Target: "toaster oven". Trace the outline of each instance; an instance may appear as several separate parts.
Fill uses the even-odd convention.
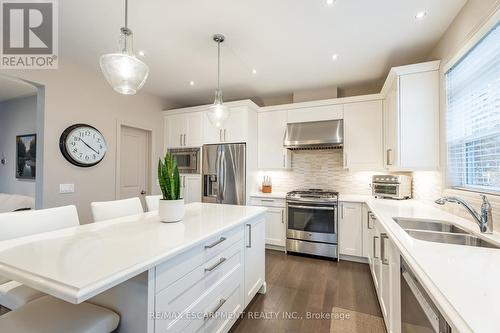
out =
[[[378,198],[385,198],[401,200],[406,199],[410,199],[412,195],[412,179],[410,176],[402,175],[376,175],[372,177],[372,195]]]

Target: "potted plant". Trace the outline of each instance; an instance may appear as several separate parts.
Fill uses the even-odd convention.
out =
[[[162,196],[159,203],[159,214],[161,222],[177,222],[183,219],[185,212],[184,199],[180,199],[180,177],[176,159],[170,154],[166,154],[163,160],[161,158],[158,164],[158,178]]]

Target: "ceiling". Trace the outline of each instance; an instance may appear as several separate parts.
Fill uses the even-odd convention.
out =
[[[143,90],[182,105],[194,105],[212,102],[216,80],[216,44],[211,40],[213,33],[223,33],[227,37],[222,49],[222,85],[226,100],[274,96],[300,90],[329,86],[348,87],[382,80],[390,67],[424,60],[467,0],[337,0],[329,7],[324,0],[139,0],[129,0],[129,27],[134,31],[136,51],[145,51],[144,61],[150,66],[150,76]],[[119,28],[123,23],[123,0],[59,1],[60,21],[60,50],[62,56],[98,70],[98,59],[101,54],[116,51],[118,47]],[[415,18],[416,12],[426,10],[427,16],[420,21]],[[332,54],[338,54],[338,60],[332,60]],[[258,73],[252,74],[254,68]]]
[[[37,89],[33,86],[29,84],[19,80],[15,79],[11,79],[4,76],[0,76],[0,102],[3,102],[12,99],[29,96],[35,95],[37,93]]]

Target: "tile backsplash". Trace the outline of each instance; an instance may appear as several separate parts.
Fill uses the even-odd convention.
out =
[[[273,186],[273,190],[277,192],[287,192],[292,190],[312,188],[327,189],[335,190],[341,193],[371,195],[371,190],[370,185],[372,175],[378,172],[350,172],[343,168],[343,155],[342,150],[305,150],[303,151],[294,151],[292,157],[292,170],[288,171],[261,171],[261,176],[267,175],[272,177]]]

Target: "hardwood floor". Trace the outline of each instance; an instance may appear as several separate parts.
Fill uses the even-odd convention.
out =
[[[333,307],[349,310],[378,317],[382,316],[375,292],[368,265],[343,261],[337,262],[321,259],[291,255],[276,251],[266,250],[266,273],[267,291],[266,295],[258,294],[247,308],[243,317],[234,326],[230,332],[237,333],[249,332],[256,333],[260,332],[315,333],[331,332],[331,318],[308,319],[308,313],[316,315],[331,314]]]

